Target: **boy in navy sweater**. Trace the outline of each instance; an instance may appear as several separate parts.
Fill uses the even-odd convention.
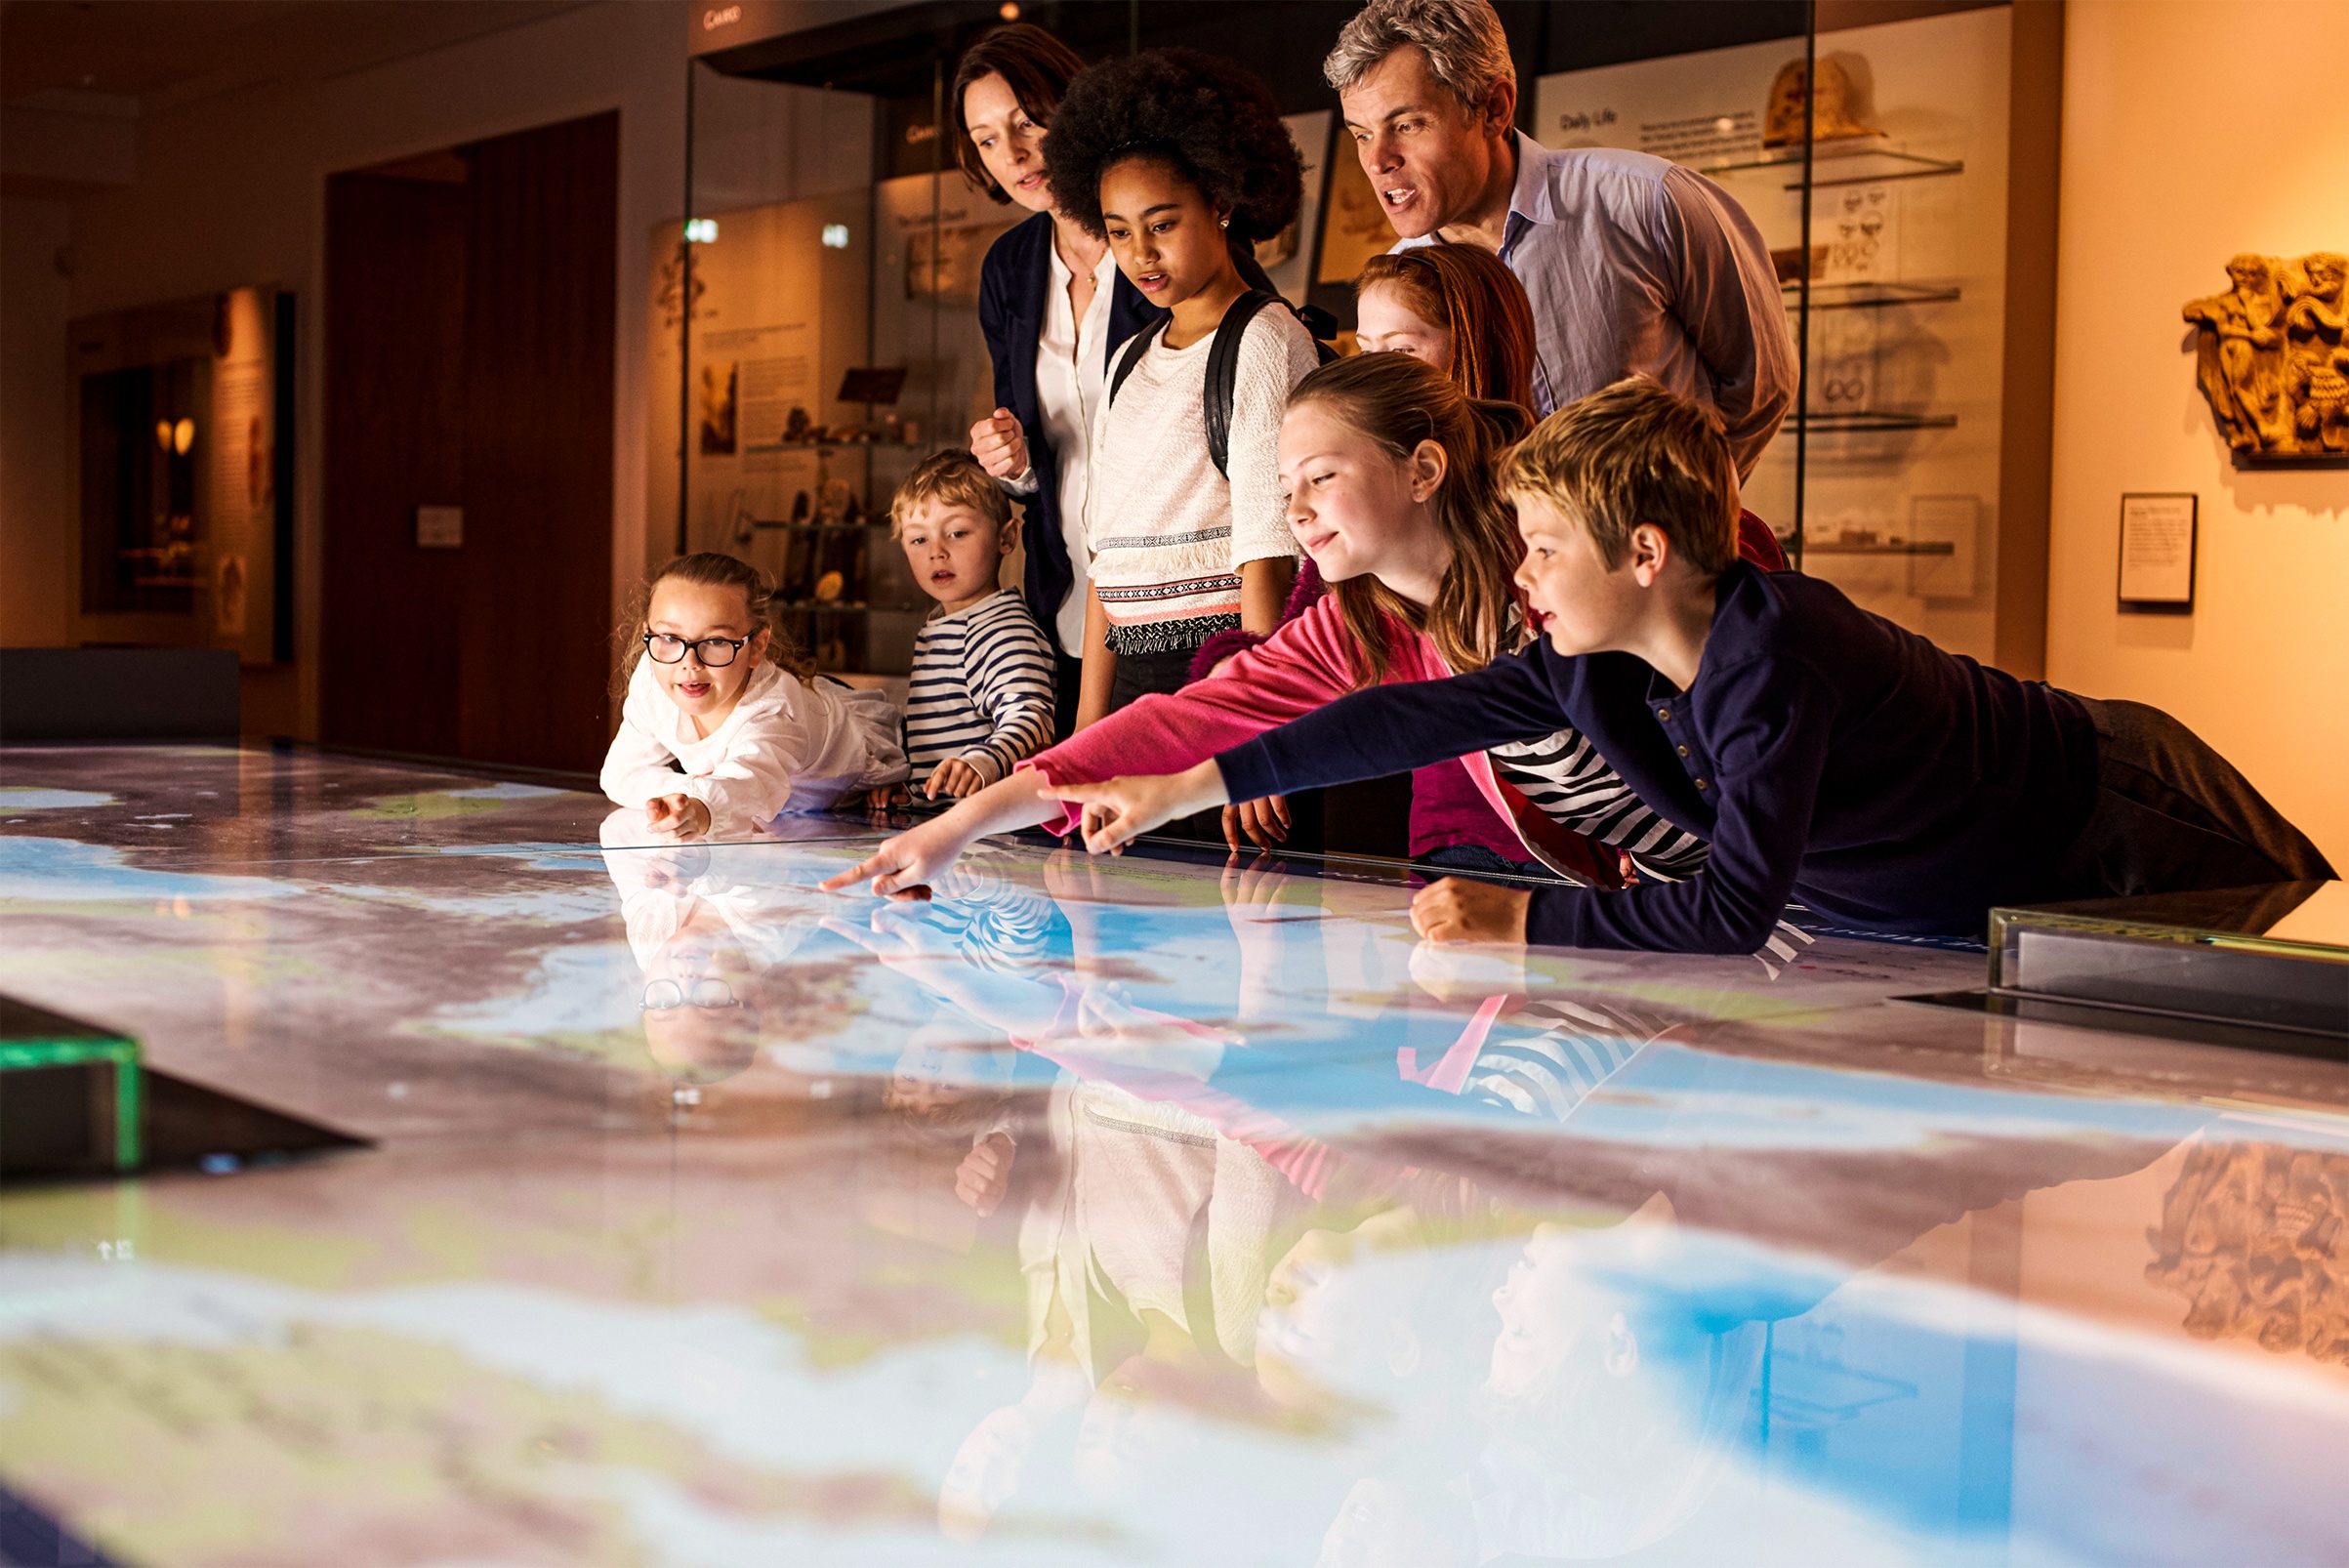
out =
[[[1859,608],[1829,583],[1794,572],[1763,573],[1737,558],[1735,469],[1715,416],[1637,377],[1559,410],[1508,457],[1504,471],[1528,552],[1516,577],[1541,635],[1535,646],[1453,681],[1366,688],[1182,774],[1065,787],[1060,797],[1085,804],[1088,847],[1111,848],[1163,820],[1214,805],[1393,773],[1505,742],[1579,729],[1653,810],[1710,844],[1708,866],[1687,883],[1646,885],[1614,893],[1565,887],[1532,892],[1451,879],[1415,899],[1414,924],[1428,938],[1735,954],[1759,949],[1790,899],[1842,924],[1893,933],[1980,935],[1993,906],[2332,877],[2324,856],[2227,763],[2169,716],[2135,703],[2098,702],[1978,665]]]

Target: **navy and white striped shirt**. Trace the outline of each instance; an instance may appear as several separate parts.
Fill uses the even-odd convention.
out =
[[[1572,830],[1631,854],[1641,876],[1654,881],[1685,881],[1703,868],[1709,851],[1705,840],[1665,820],[1638,798],[1583,735],[1569,728],[1538,741],[1508,743],[1487,749],[1497,772],[1546,815]]]
[[[1550,1120],[1562,1121],[1594,1090],[1666,1027],[1666,1021],[1597,1005],[1586,1006],[1560,998],[1530,1001],[1484,1044],[1462,1085],[1463,1095]]]
[[[971,607],[931,618],[917,635],[906,712],[904,748],[917,782],[948,760],[961,759],[990,784],[1002,779],[1015,763],[1051,744],[1054,716],[1054,660],[1051,646],[1019,596],[1001,590]]]

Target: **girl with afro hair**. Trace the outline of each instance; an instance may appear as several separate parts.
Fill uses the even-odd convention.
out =
[[[1096,413],[1084,523],[1093,561],[1077,728],[1148,694],[1179,689],[1196,651],[1214,633],[1237,627],[1267,634],[1277,625],[1294,577],[1297,549],[1278,474],[1277,437],[1287,394],[1319,363],[1315,341],[1285,304],[1258,309],[1240,330],[1223,471],[1211,458],[1204,406],[1211,351],[1227,311],[1250,291],[1233,256],[1238,244],[1275,236],[1295,218],[1301,199],[1300,160],[1266,88],[1245,69],[1191,50],[1162,49],[1108,62],[1078,75],[1055,111],[1044,154],[1054,208],[1108,243],[1121,273],[1168,315],[1111,357],[1113,387]]]
[[[946,102],[958,158],[970,185],[1000,204],[1023,207],[1031,216],[997,238],[982,262],[977,311],[993,369],[995,409],[970,429],[970,453],[1023,506],[1024,597],[1054,645],[1055,735],[1065,739],[1077,714],[1089,602],[1090,557],[1083,524],[1093,422],[1107,383],[1109,351],[1165,314],[1118,271],[1103,235],[1089,232],[1055,207],[1045,175],[1044,144],[1058,104],[1086,62],[1063,42],[1032,23],[1015,22],[990,29],[963,53]],[[1235,262],[1254,288],[1271,289],[1250,247],[1235,240]]]

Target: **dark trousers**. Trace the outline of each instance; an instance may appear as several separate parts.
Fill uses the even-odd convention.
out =
[[[2177,720],[2159,709],[2138,703],[2079,698],[2095,723],[2099,740],[2099,791],[2089,819],[2056,869],[2063,900],[2240,887],[2282,882],[2330,879],[2336,874],[2313,843],[2262,798],[2242,774]]]
[[[1081,696],[1082,659],[1055,652],[1055,696],[1054,742],[1066,741],[1073,731]]]
[[[1116,657],[1109,712],[1116,712],[1148,694],[1171,694],[1179,690],[1187,681],[1189,667],[1197,652],[1195,648],[1170,652],[1121,654]]]
[[[1109,712],[1116,713],[1145,695],[1177,693],[1187,681],[1190,665],[1197,652],[1196,648],[1170,652],[1119,654],[1116,659]],[[1220,808],[1171,821],[1154,830],[1157,836],[1187,842],[1224,845]]]

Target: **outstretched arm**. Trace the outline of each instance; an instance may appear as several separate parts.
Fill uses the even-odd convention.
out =
[[[1082,836],[1087,849],[1093,853],[1118,852],[1134,838],[1175,818],[1225,805],[1229,799],[1217,763],[1212,759],[1178,774],[1126,776],[1098,783],[1080,783],[1053,787],[1047,792],[1054,800],[1081,808]]]
[[[965,799],[943,814],[886,841],[871,857],[818,885],[826,891],[840,891],[870,877],[872,893],[881,897],[901,894],[927,884],[945,871],[972,842],[986,835],[1035,826],[1061,812],[1059,805],[1032,773],[1018,772]]]
[[[1074,783],[1056,787],[1051,794],[1082,809],[1085,844],[1093,853],[1111,851],[1168,820],[1223,804],[1401,772],[1505,742],[1552,734],[1567,723],[1534,649],[1468,676],[1440,681],[1390,684],[1357,691],[1179,773],[1121,776],[1103,783]]]
[[[1382,685],[1356,691],[1216,757],[1231,798],[1244,800],[1400,773],[1509,742],[1545,738],[1572,724],[1550,683],[1547,653],[1538,644],[1473,673],[1445,680]]]

